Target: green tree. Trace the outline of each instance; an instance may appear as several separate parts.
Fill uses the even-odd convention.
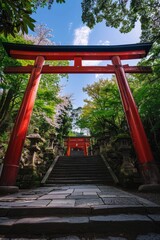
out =
[[[23,33],[28,33],[28,29],[29,27],[32,31],[34,28],[34,24],[35,20],[29,16],[32,14],[33,5],[31,1],[20,0],[18,1],[6,0],[1,0],[0,3],[0,33],[4,33],[5,36],[9,35],[7,34],[12,34],[15,38],[15,34],[19,33],[20,31]]]
[[[71,97],[66,96],[62,96],[61,99],[61,103],[57,105],[56,110],[56,114],[54,118],[54,122],[56,133],[57,131],[57,136],[60,142],[61,142],[64,137],[64,136],[68,136],[72,129],[72,108],[73,110],[72,104],[70,98]]]
[[[105,132],[109,131],[113,133],[113,134],[117,133],[120,128],[123,132],[121,124],[123,119],[124,121],[124,116],[122,108],[121,100],[120,100],[118,88],[114,77],[112,80],[104,80],[102,79],[95,83],[91,85],[87,85],[87,87],[83,89],[88,95],[89,97],[90,98],[85,100],[86,103],[82,109],[82,113],[79,122],[80,127],[83,128],[88,128],[90,131],[91,135],[98,136],[96,137],[101,136],[105,134]]]
[[[141,39],[143,41],[159,41],[160,37],[159,24],[160,26],[160,4],[159,0],[140,0],[142,1],[134,0],[82,0],[82,21],[87,24],[90,28],[93,28],[95,24],[104,21],[106,22],[106,26],[110,26],[119,29],[123,33],[129,32],[134,28],[137,21],[140,21],[142,30]],[[23,33],[28,33],[28,28],[34,31],[34,27],[35,20],[31,18],[31,14],[36,11],[37,7],[43,7],[48,5],[49,10],[54,2],[59,3],[65,3],[65,0],[33,0],[29,1],[21,0],[17,1],[7,0],[0,0],[0,33],[4,33],[6,35],[11,34],[14,36],[21,31]]]
[[[160,39],[160,33],[159,29],[160,21],[160,4],[159,0],[147,0],[149,1],[143,0],[140,1],[136,0],[130,0],[132,1],[126,0],[82,0],[82,18],[83,22],[87,24],[90,28],[93,28],[95,24],[103,21],[104,20],[107,26],[112,26],[110,27],[119,28],[120,32],[125,33],[130,32],[134,28],[137,21],[140,21],[141,25],[142,34],[141,35],[141,41],[155,41]]]
[[[6,53],[1,43],[0,47],[1,58],[0,65],[0,117],[0,121],[1,133],[6,131],[9,126],[13,123],[18,111],[28,81],[29,75],[21,74],[4,74],[3,71],[4,67],[9,66],[33,64],[33,61],[16,60],[9,57]],[[55,114],[56,105],[60,103],[60,99],[58,95],[60,90],[59,82],[61,77],[66,76],[65,74],[57,75],[59,74],[50,74],[46,75],[42,75],[35,104],[30,127],[32,132],[34,127],[40,127],[40,133],[46,133],[52,126],[52,120]],[[39,39],[43,40],[43,43],[48,43],[48,35],[45,34],[48,33],[48,28],[41,26],[37,29],[41,29],[35,37],[30,37],[19,35],[17,35],[15,39],[11,34],[6,39],[3,34],[0,37],[1,42],[3,41],[6,41],[18,43],[33,43],[37,41],[40,43]],[[63,65],[68,65],[68,61],[50,61],[49,64],[59,66]],[[43,39],[41,37],[43,34]]]
[[[5,38],[3,34],[1,35],[0,36],[0,127],[2,132],[6,130],[5,129],[8,125],[10,120],[11,122],[13,116],[13,119],[17,111],[14,109],[17,109],[17,106],[21,100],[23,93],[25,87],[27,82],[28,77],[29,76],[20,74],[18,75],[9,74],[5,74],[3,73],[4,67],[11,66],[21,65],[22,61],[13,59],[9,57],[8,56],[5,51],[2,45],[3,40],[4,41],[8,41],[17,43],[18,42],[23,43],[27,43],[27,41],[21,36],[17,36],[17,38],[13,38],[12,36],[8,36],[8,38]]]
[[[160,93],[160,83],[159,81],[160,71],[159,67],[160,63],[160,58],[158,57],[160,50],[160,46],[156,44],[150,53],[150,54],[147,59],[142,60],[139,64],[141,66],[148,66],[148,65],[152,66],[152,70],[153,70],[152,74],[136,74],[129,78],[130,85],[133,90],[133,94],[135,98],[141,118],[144,125],[144,127],[149,139],[156,156],[159,158],[160,154],[160,137],[159,133],[160,129],[160,97],[159,99]]]
[[[75,136],[80,136],[85,135],[84,131],[83,130],[79,128],[78,123],[78,122],[80,118],[80,116],[82,112],[82,107],[78,107],[78,108],[73,109],[71,114],[72,120],[72,134]]]
[[[16,1],[10,0],[0,0],[0,34],[3,32],[6,37],[8,34],[12,34],[15,37],[16,34],[20,32],[28,34],[28,27],[32,30],[34,30],[35,25],[34,27],[35,20],[30,16],[36,9],[39,6],[43,7],[48,4],[49,9],[55,0],[30,0],[32,1],[20,0]],[[57,3],[61,3],[66,2],[63,0],[56,0]]]

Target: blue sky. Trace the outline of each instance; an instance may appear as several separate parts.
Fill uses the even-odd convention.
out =
[[[122,34],[116,29],[105,26],[104,22],[98,24],[92,29],[90,29],[82,23],[81,16],[81,0],[66,0],[66,4],[54,4],[49,11],[47,7],[43,8],[39,8],[33,15],[33,18],[36,20],[38,24],[46,24],[48,28],[53,29],[53,37],[52,41],[59,45],[116,45],[137,43],[139,42],[140,32],[141,32],[139,23],[137,23],[135,28],[130,33],[126,34]],[[104,75],[102,76],[98,74],[69,74],[68,80],[63,78],[61,82],[62,88],[62,95],[72,95],[72,103],[75,108],[84,105],[83,99],[87,97],[83,92],[82,89],[84,87],[88,84],[91,84],[96,81],[101,77],[106,78],[111,76]],[[101,65],[112,64],[109,62],[103,62],[97,61],[93,63],[93,61],[86,61],[83,65]],[[131,65],[135,65],[138,61],[131,61],[126,62]],[[125,60],[123,63],[126,64]]]

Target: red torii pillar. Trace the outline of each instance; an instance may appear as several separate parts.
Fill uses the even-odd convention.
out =
[[[27,132],[35,100],[37,92],[41,74],[41,72],[44,62],[44,57],[40,56],[38,56],[35,61],[34,67],[31,74],[21,105],[19,112],[17,116],[12,134],[9,142],[7,151],[5,156],[3,170],[2,169],[2,174],[0,180],[0,185],[3,186],[14,186],[16,182],[16,179],[19,167],[19,163],[21,156],[22,150]]]
[[[84,156],[88,156],[88,144],[87,139],[85,139],[84,144]]]
[[[131,92],[121,61],[118,55],[111,58],[113,63],[114,64],[116,77],[123,106],[131,136],[133,144],[139,160],[142,174],[145,180],[145,183],[156,184],[159,180],[159,174],[156,167],[151,149],[146,136],[143,125],[138,112],[137,107]]]
[[[70,138],[68,136],[67,143],[67,148],[66,155],[69,156],[70,156],[71,149],[70,142]]]

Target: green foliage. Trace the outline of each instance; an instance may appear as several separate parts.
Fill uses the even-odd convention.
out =
[[[136,0],[121,0],[123,1],[115,0],[82,0],[82,21],[87,24],[90,28],[93,28],[95,24],[103,21],[104,20],[107,26],[112,26],[110,27],[119,28],[120,32],[125,33],[130,32],[134,28],[137,21],[140,21],[142,33],[141,38],[142,41],[159,41],[160,35],[159,27],[160,23],[160,2],[157,0],[147,0],[149,1],[143,0],[140,1]]]
[[[142,41],[155,41],[159,42],[160,36],[159,26],[160,24],[160,4],[159,0],[140,0],[142,1],[134,0],[120,0],[82,0],[82,21],[87,24],[90,28],[93,28],[95,24],[103,21],[104,20],[107,26],[118,28],[120,32],[125,33],[130,32],[134,28],[137,21],[140,21],[142,33],[141,38]],[[46,6],[50,9],[54,2],[59,3],[65,3],[65,0],[33,0],[29,1],[21,0],[17,1],[7,0],[0,0],[0,33],[4,33],[6,35],[11,34],[15,37],[16,34],[20,32],[24,33],[28,33],[28,28],[34,31],[35,24],[34,26],[35,20],[29,16],[35,11],[36,11],[37,7],[42,7]]]
[[[113,77],[112,80],[102,80],[86,87],[84,90],[88,95],[90,97],[85,101],[86,103],[82,109],[82,113],[80,117],[79,124],[81,128],[88,128],[93,136],[100,138],[108,132],[111,137],[112,135],[112,141],[115,137],[120,136],[126,132],[127,126],[123,110],[122,109],[122,104],[120,100],[116,81]],[[139,111],[141,119],[143,124],[152,149],[154,153],[155,159],[159,159],[160,155],[160,96],[160,72],[159,68],[160,64],[160,60],[159,55],[160,51],[160,47],[158,44],[154,44],[149,56],[145,59],[144,59],[138,64],[141,66],[152,66],[153,72],[150,74],[141,74],[127,75],[128,81]]]
[[[19,35],[15,38],[9,35],[6,39],[3,34],[0,37],[1,44],[0,47],[1,58],[0,65],[0,79],[1,77],[0,86],[0,133],[2,134],[7,131],[12,129],[13,122],[14,122],[24,94],[29,77],[29,75],[23,74],[4,74],[3,71],[4,67],[9,66],[23,65],[31,64],[31,61],[17,60],[10,58],[6,53],[2,45],[3,41],[7,42],[20,43],[31,43],[31,41],[25,40],[23,36]],[[47,75],[42,75],[33,112],[30,127],[30,131],[34,131],[32,130],[37,126],[40,130],[40,134],[44,135],[48,133],[48,131],[52,131],[55,127],[53,123],[55,113],[56,109],[56,105],[60,103],[60,99],[58,95],[60,90],[59,82],[61,77],[66,76],[65,74],[61,75],[55,74],[49,74]],[[53,65],[68,65],[67,61],[52,61],[48,64]],[[4,142],[2,138],[0,141]],[[37,35],[35,38],[37,39]]]
[[[43,7],[47,5],[48,5],[49,10],[54,2],[54,0],[32,0],[32,1],[34,4],[35,8],[39,7],[37,6]],[[56,0],[56,3],[61,3],[59,4],[64,3],[65,3],[65,0]]]
[[[28,80],[28,76],[26,75],[19,74],[19,75],[8,74],[8,75],[3,73],[4,67],[11,66],[21,65],[21,61],[10,58],[6,53],[2,45],[3,41],[7,42],[26,43],[26,42],[22,36],[17,36],[17,38],[11,37],[13,36],[8,36],[8,38],[5,38],[3,34],[1,35],[0,36],[0,80],[1,78],[0,85],[0,123],[1,133],[5,131],[7,127],[13,120],[17,111],[17,104],[19,107],[19,102],[21,101],[23,94],[25,88]],[[23,63],[27,64],[27,60]]]
[[[73,106],[72,108],[71,99],[70,101],[69,97],[64,97],[63,96],[62,101],[57,107],[56,125],[55,129],[57,133],[57,137],[60,142],[62,141],[63,143],[63,138],[66,136],[68,136],[72,129],[72,112]]]
[[[137,74],[130,78],[130,85],[134,88],[133,93],[138,106],[138,109],[144,125],[147,134],[153,149],[155,153],[155,157],[160,156],[160,138],[159,134],[160,128],[160,97],[159,99],[160,93],[160,72],[159,68],[160,64],[160,59],[158,55],[160,51],[160,47],[156,44],[155,44],[148,58],[141,61],[140,66],[145,66],[149,65],[152,66],[153,72],[152,74]]]
[[[29,27],[32,31],[34,28],[34,24],[35,20],[29,16],[33,13],[32,12],[33,5],[31,1],[19,0],[20,1],[5,0],[1,0],[0,3],[0,35],[2,32],[6,36],[9,34],[13,35],[15,37],[16,34],[20,32],[24,33],[28,33],[28,29]]]
[[[116,83],[114,78],[111,80],[100,80],[91,85],[87,85],[87,87],[83,89],[88,95],[89,95],[90,99],[85,100],[86,103],[82,109],[82,113],[79,122],[79,126],[82,128],[87,128],[90,130],[91,134],[98,137],[108,131],[112,132],[113,134],[119,130],[119,127],[121,130],[121,122],[124,117],[124,116],[118,90]]]
[[[33,31],[35,26],[35,24],[34,26],[35,21],[30,15],[36,10],[38,6],[45,7],[43,6],[48,5],[48,8],[51,8],[52,3],[53,5],[54,0],[30,0],[32,1],[20,0],[16,1],[10,0],[0,0],[0,34],[3,32],[6,37],[10,34],[15,37],[20,32],[24,34],[24,33],[28,34],[28,28],[29,28]],[[56,0],[57,3],[63,3],[66,1],[64,0]]]

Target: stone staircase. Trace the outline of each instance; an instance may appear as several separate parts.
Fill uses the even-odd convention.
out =
[[[88,157],[80,156],[71,156],[69,157],[65,156],[61,156],[63,157],[59,157],[48,178],[46,182],[44,183],[49,184],[79,184],[102,183],[112,184],[114,183],[113,178],[107,167],[101,157],[97,156],[86,156]]]
[[[77,185],[54,185],[51,187],[45,187],[29,190],[24,190],[17,193],[0,197],[0,239],[9,240],[7,239],[16,240],[40,239],[47,240],[88,240],[107,240],[111,239],[120,240],[152,240],[150,239],[159,240],[160,238],[160,205],[157,205],[149,201],[120,190],[112,186],[98,185],[91,184],[91,185]],[[141,238],[137,235],[143,235]]]

